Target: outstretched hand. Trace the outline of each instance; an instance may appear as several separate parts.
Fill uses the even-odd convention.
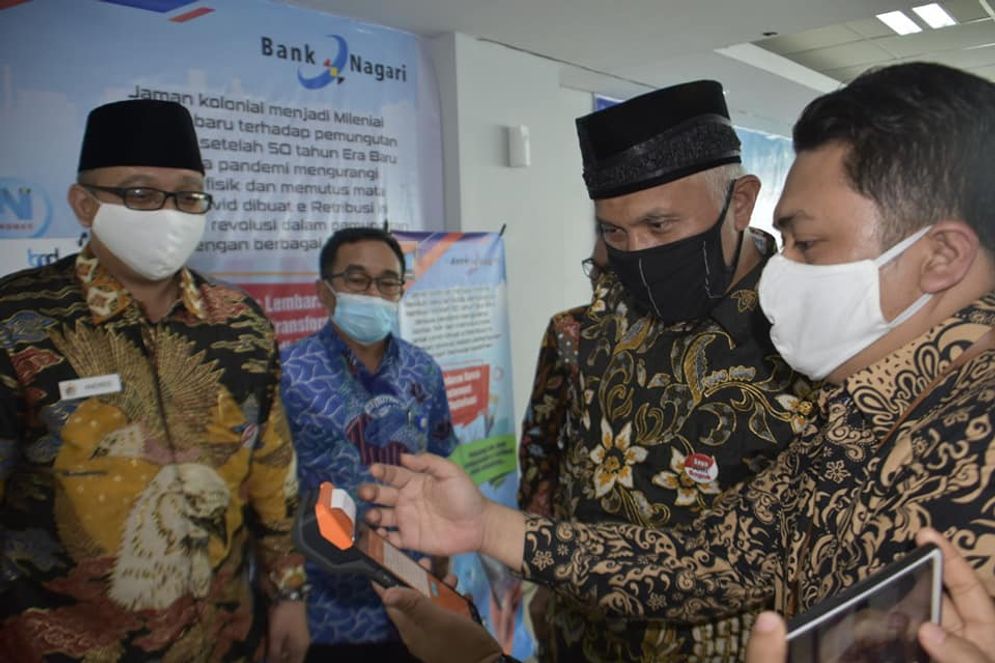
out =
[[[488,503],[467,474],[455,463],[431,454],[410,455],[402,454],[400,466],[376,464],[370,467],[372,473],[383,485],[367,484],[360,487],[358,496],[379,506],[368,511],[367,519],[373,526],[397,529],[383,533],[397,546],[436,555],[450,555],[481,550],[485,533],[484,514]]]

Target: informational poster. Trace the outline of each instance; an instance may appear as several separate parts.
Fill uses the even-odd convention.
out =
[[[424,46],[414,35],[266,0],[25,0],[0,2],[0,224],[0,273],[52,261],[72,250],[82,231],[66,202],[66,189],[74,179],[87,112],[103,103],[128,99],[159,99],[180,102],[192,113],[206,167],[206,188],[216,199],[192,266],[247,289],[273,319],[282,340],[293,340],[315,332],[327,320],[313,292],[321,243],[339,227],[388,223],[395,229],[429,230],[442,227],[441,139],[437,89]]]
[[[428,351],[442,368],[455,431],[460,443],[451,458],[465,469],[489,499],[515,507],[517,489],[516,450],[503,240],[499,233],[464,233],[394,232],[404,251],[411,280],[402,301],[400,321],[402,337]],[[500,564],[478,555],[461,555],[453,561],[461,591],[471,594],[490,630],[513,656],[522,660],[531,655],[532,641],[522,622],[521,582]]]

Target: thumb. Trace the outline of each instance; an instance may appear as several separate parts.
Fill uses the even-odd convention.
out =
[[[786,625],[783,619],[776,613],[768,611],[759,615],[752,629],[746,652],[746,663],[784,663],[787,659]]]
[[[932,660],[938,663],[963,663],[969,661],[984,661],[988,660],[976,646],[969,641],[946,632],[943,628],[933,622],[926,622],[920,626],[918,635],[920,642]]]
[[[381,595],[383,603],[387,608],[411,615],[417,612],[422,600],[422,596],[418,591],[408,588],[392,587],[385,590]]]

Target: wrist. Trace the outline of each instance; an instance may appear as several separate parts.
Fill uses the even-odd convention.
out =
[[[309,584],[304,584],[297,587],[291,588],[284,588],[276,590],[274,597],[274,603],[276,604],[292,602],[297,603],[301,603],[305,602],[311,589]]]
[[[517,573],[521,570],[524,551],[525,523],[524,515],[520,512],[488,500],[485,504],[485,508],[482,519],[483,528],[481,545],[478,551],[495,559]]]

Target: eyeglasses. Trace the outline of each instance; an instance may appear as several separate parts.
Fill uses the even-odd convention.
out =
[[[213,200],[211,195],[202,191],[182,191],[168,192],[148,187],[108,187],[92,185],[82,185],[87,189],[111,193],[121,198],[125,206],[130,209],[145,211],[152,211],[162,209],[169,198],[173,198],[177,209],[183,212],[194,214],[204,214],[211,208]]]
[[[602,269],[595,263],[594,259],[589,257],[581,261],[581,265],[584,275],[592,280],[596,280],[602,273]]]
[[[375,283],[378,291],[385,296],[394,297],[401,294],[405,282],[403,278],[392,276],[373,277],[364,272],[353,270],[329,275],[329,279],[339,278],[343,279],[347,290],[356,293],[367,292],[371,283]]]

